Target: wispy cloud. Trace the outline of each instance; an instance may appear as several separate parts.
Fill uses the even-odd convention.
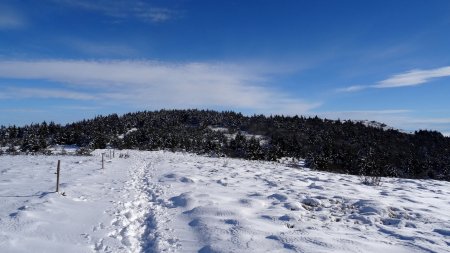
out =
[[[39,109],[31,108],[9,108],[3,109],[4,108],[0,109],[0,112],[13,113],[40,113],[45,112],[47,111]]]
[[[180,16],[180,11],[154,5],[148,2],[133,0],[115,0],[117,1],[101,0],[94,1],[86,0],[52,0],[55,2],[90,11],[98,12],[116,19],[120,21],[129,18],[134,18],[142,21],[156,23],[164,22]]]
[[[39,61],[0,61],[0,77],[8,78],[52,81],[59,84],[59,89],[70,90],[63,94],[63,90],[53,91],[45,90],[41,92],[33,90],[27,94],[43,97],[48,91],[48,96],[75,99],[90,99],[85,93],[86,89],[102,103],[120,104],[143,108],[226,108],[252,111],[259,113],[303,114],[320,105],[320,103],[305,101],[268,86],[272,69],[256,68],[236,64],[216,63],[172,63],[153,61],[86,61],[54,60],[43,60]]]
[[[25,20],[23,16],[21,15],[15,10],[9,7],[4,5],[0,5],[0,30],[4,30],[21,28],[25,26]]]
[[[443,67],[435,69],[427,70],[412,70],[405,73],[395,75],[389,78],[384,80],[373,86],[375,88],[389,88],[409,86],[414,86],[426,83],[432,80],[432,79],[450,76],[450,66],[446,66],[448,67]]]
[[[429,82],[437,78],[447,77],[450,76],[450,66],[426,70],[413,70],[403,73],[394,75],[373,85],[364,85],[351,86],[344,88],[338,89],[338,91],[345,92],[353,92],[362,90],[370,88],[395,88],[400,87],[415,86],[424,84]]]
[[[371,86],[356,85],[352,85],[354,86],[351,86],[343,88],[340,88],[336,91],[341,92],[354,92],[366,89]]]
[[[95,111],[101,109],[102,109],[102,107],[96,106],[86,106],[78,105],[68,106],[64,105],[62,106],[58,106],[57,110],[64,111],[64,112],[68,110],[73,111]]]
[[[70,90],[66,89],[57,89],[35,88],[25,88],[7,87],[0,91],[0,99],[6,99],[29,98],[57,98],[61,99],[82,100],[93,100],[97,98],[89,94]]]
[[[432,118],[420,119],[422,118],[414,119],[414,118],[410,120],[410,123],[428,124],[450,124],[450,118]]]
[[[142,9],[134,14],[142,20],[145,20],[157,23],[164,22],[168,20],[173,18],[176,14],[176,12],[172,10],[165,8],[145,8],[147,9]]]

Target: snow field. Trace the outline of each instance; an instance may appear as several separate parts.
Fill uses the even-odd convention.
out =
[[[197,252],[201,253],[224,252],[450,252],[450,183],[430,180],[384,179],[380,187],[362,185],[358,177],[291,168],[281,164],[222,158],[211,158],[188,154],[162,152],[123,151],[131,154],[129,159],[113,158],[105,164],[106,170],[101,170],[101,150],[97,150],[92,157],[60,156],[0,156],[0,252],[59,252]],[[67,196],[54,193],[56,162],[62,159],[60,188]]]
[[[449,196],[450,190],[448,182],[399,179],[383,179],[383,185],[379,187],[368,186],[361,184],[358,177],[304,170],[295,169],[268,162],[255,162],[231,159],[218,159],[166,153],[166,160],[162,160],[153,182],[170,185],[172,195],[165,197],[172,201],[172,207],[167,212],[173,216],[172,223],[178,230],[190,230],[196,237],[195,243],[200,252],[378,252],[448,252],[450,243],[448,233],[450,227]],[[182,248],[195,249],[192,240],[184,240],[179,236]]]
[[[127,196],[134,195],[130,188],[134,181],[130,180],[129,169],[130,161],[125,159],[116,159],[112,162],[107,160],[105,171],[101,169],[101,157],[100,152],[96,152],[95,156],[89,157],[65,156],[0,156],[1,173],[0,182],[0,244],[1,252],[56,252],[136,252],[136,237],[133,230],[121,225],[123,236],[117,239],[109,235],[119,230],[113,222],[123,214],[135,209],[130,206],[126,208],[119,204],[128,200]],[[60,192],[64,192],[66,197],[54,192],[56,164],[58,159],[61,159],[61,177]],[[138,164],[133,160],[130,164]]]

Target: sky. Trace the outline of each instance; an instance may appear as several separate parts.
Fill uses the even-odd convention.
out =
[[[21,125],[46,121],[66,123],[113,113],[121,114],[141,110],[178,109],[190,108],[237,111],[247,115],[260,114],[272,114],[318,116],[332,119],[375,120],[406,131],[423,129],[436,130],[450,136],[450,0],[385,0],[371,1],[349,0],[279,1],[259,0],[196,1],[192,0],[147,1],[143,0],[0,0],[0,125]]]

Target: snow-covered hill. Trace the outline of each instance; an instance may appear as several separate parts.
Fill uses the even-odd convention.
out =
[[[384,179],[381,186],[368,186],[361,183],[358,177],[298,169],[272,162],[256,162],[223,158],[210,158],[182,153],[128,151],[130,158],[119,158],[119,152],[101,168],[101,151],[97,150],[93,157],[59,156],[0,156],[0,252],[259,252],[450,252],[450,183],[430,180]],[[65,195],[54,193],[56,161],[61,158],[61,190]]]

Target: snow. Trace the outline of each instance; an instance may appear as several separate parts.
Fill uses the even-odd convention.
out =
[[[97,150],[91,157],[67,156],[0,156],[0,252],[101,252],[328,252],[450,252],[450,182],[383,178],[380,186],[363,185],[358,177],[293,168],[284,164],[223,158],[212,158],[183,153],[131,151],[115,151],[116,155],[101,170],[101,154],[105,150]],[[55,172],[57,159],[61,159],[61,180],[60,193],[55,193]],[[121,152],[130,154],[129,159],[119,158]]]
[[[79,149],[79,147],[75,145],[56,145],[49,148],[49,150],[54,154],[65,154],[63,153],[70,154],[75,154]],[[20,150],[20,148],[17,148],[17,150]]]
[[[118,135],[119,140],[120,139],[122,139],[128,134],[134,132],[138,130],[137,128],[132,128],[130,129],[126,132],[126,133]]]
[[[399,130],[387,125],[386,124],[375,121],[363,120],[354,120],[354,122],[359,123],[361,123],[366,126],[369,127],[379,128],[385,130],[385,131],[390,130]]]
[[[228,133],[229,131],[229,129],[224,127],[220,127],[208,126],[209,129],[213,131],[218,132]]]

